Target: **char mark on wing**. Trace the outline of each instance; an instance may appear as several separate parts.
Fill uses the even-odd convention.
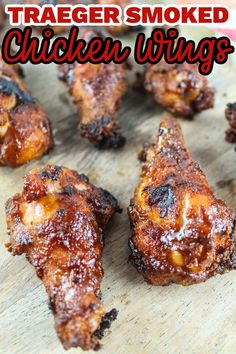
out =
[[[117,213],[122,213],[122,209],[119,206],[118,201],[111,193],[106,190],[103,190],[103,193],[105,198],[110,205],[114,208]]]
[[[85,183],[89,183],[89,179],[86,175],[82,173],[83,174],[79,174],[78,177]]]
[[[62,169],[58,166],[57,166],[53,167],[53,168],[49,170],[49,169],[42,170],[41,174],[40,172],[40,177],[43,179],[49,179],[53,181],[57,181],[59,178],[62,171]]]
[[[74,189],[75,188],[73,188],[69,185],[68,185],[64,187],[63,192],[68,195],[71,196],[77,193],[76,192]]]
[[[142,256],[140,252],[136,246],[135,245],[132,239],[130,239],[128,244],[131,251],[131,256],[130,254],[129,260],[138,271],[139,272],[145,272],[146,268],[146,267],[142,258]]]
[[[11,96],[12,94],[16,95],[20,103],[28,102],[29,103],[33,103],[34,101],[34,99],[29,93],[25,92],[19,88],[19,86],[14,82],[8,80],[2,77],[0,77],[0,93],[2,93],[8,96]]]
[[[98,339],[102,339],[104,335],[106,329],[109,329],[111,326],[112,322],[116,320],[117,318],[118,313],[117,309],[114,308],[109,312],[104,315],[101,322],[100,328],[94,332],[94,334]]]
[[[166,217],[170,208],[174,203],[175,196],[174,195],[172,188],[170,184],[166,184],[168,185],[163,185],[156,187],[158,188],[153,189],[153,187],[147,187],[146,189],[149,195],[148,202],[149,206],[157,205],[160,209],[160,216],[162,217]]]

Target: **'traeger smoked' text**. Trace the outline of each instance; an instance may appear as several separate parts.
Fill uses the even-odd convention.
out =
[[[48,5],[41,6],[33,5],[6,5],[6,11],[10,17],[10,21],[11,25],[36,25],[38,26],[47,24],[52,26],[57,25],[110,25],[117,26],[122,24],[122,19],[125,24],[130,26],[145,25],[157,25],[166,24],[170,25],[179,23],[184,24],[226,23],[229,18],[229,12],[227,7],[223,6],[183,6],[143,5],[132,5],[126,6],[123,14],[120,6],[114,5],[85,5],[79,4],[77,5],[56,5],[58,6]]]

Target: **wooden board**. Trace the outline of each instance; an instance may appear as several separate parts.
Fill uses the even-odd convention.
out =
[[[48,300],[43,286],[24,257],[13,257],[6,251],[4,244],[8,239],[6,232],[4,204],[8,197],[22,189],[21,177],[33,167],[42,166],[48,162],[66,166],[88,175],[93,183],[107,189],[117,197],[124,212],[114,218],[106,234],[106,243],[103,257],[105,276],[102,285],[103,300],[106,310],[116,307],[119,311],[118,319],[114,323],[102,342],[104,346],[100,353],[115,353],[196,354],[200,353],[219,354],[235,353],[236,341],[236,271],[213,278],[203,284],[187,287],[174,285],[166,287],[154,287],[145,283],[143,279],[127,261],[129,252],[127,242],[130,232],[126,209],[139,178],[140,168],[137,156],[144,142],[155,139],[160,121],[169,115],[153,103],[153,99],[142,92],[136,92],[130,89],[123,102],[118,118],[127,137],[127,145],[120,151],[98,151],[81,138],[77,132],[78,115],[68,96],[65,86],[57,80],[56,65],[40,66],[25,65],[26,82],[34,95],[39,98],[52,121],[56,146],[52,152],[39,161],[17,169],[0,168],[0,225],[1,235],[0,258],[0,354],[26,354],[65,353],[55,334],[53,318],[48,308]],[[217,196],[226,200],[229,206],[236,210],[236,172],[235,168],[236,158],[235,146],[224,142],[224,132],[227,126],[223,116],[226,103],[236,100],[236,60],[232,58],[227,64],[216,68],[210,80],[217,90],[215,108],[196,116],[194,121],[181,121],[188,148],[207,174],[208,179]],[[80,349],[74,349],[70,353],[81,353]]]

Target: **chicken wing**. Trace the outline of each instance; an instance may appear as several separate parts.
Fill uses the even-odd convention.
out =
[[[214,107],[214,89],[209,86],[206,78],[199,73],[197,65],[192,65],[187,63],[179,64],[168,64],[163,61],[160,63],[148,66],[145,74],[144,83],[145,88],[148,92],[152,93],[156,102],[164,107],[168,111],[177,116],[181,116],[185,118],[192,118],[195,114],[207,109]]]
[[[14,167],[25,164],[31,160],[39,158],[51,148],[53,144],[49,120],[38,101],[31,96],[24,83],[21,76],[22,72],[18,65],[7,65],[0,56],[0,165],[8,165]]]
[[[115,148],[119,148],[124,145],[125,139],[121,134],[115,115],[119,107],[122,96],[127,92],[127,74],[125,64],[116,64],[112,62],[108,64],[93,64],[89,63],[83,64],[75,63],[72,65],[64,64],[59,67],[59,78],[67,83],[71,95],[79,111],[81,118],[79,128],[81,135],[87,139],[96,146],[102,149]],[[87,42],[92,38],[96,36],[102,36],[100,32],[96,32],[91,29],[87,29],[82,36]]]
[[[226,132],[226,141],[230,142],[231,143],[235,143],[236,141],[236,103],[231,104],[229,103],[225,111],[225,116],[230,126],[230,127]]]
[[[198,283],[206,280],[210,277],[231,270],[233,265],[232,257],[234,248],[232,237],[234,225],[234,217],[232,213],[221,200],[216,199],[207,182],[204,174],[197,163],[193,161],[184,144],[180,126],[175,120],[169,119],[161,123],[157,144],[146,146],[140,157],[144,162],[139,185],[136,190],[128,211],[132,229],[132,235],[129,241],[131,252],[130,258],[133,264],[149,283],[156,285],[166,285],[172,282],[188,285]]]
[[[112,309],[111,313],[105,314],[101,301],[100,286],[103,275],[101,259],[103,244],[103,232],[108,222],[114,213],[119,210],[116,199],[108,192],[90,184],[87,177],[69,169],[48,164],[44,169],[34,169],[24,177],[24,183],[23,192],[8,200],[6,207],[7,224],[10,235],[10,242],[7,246],[14,256],[25,253],[28,260],[35,268],[38,276],[42,279],[50,300],[50,305],[55,317],[55,327],[58,335],[65,349],[80,346],[83,350],[94,349],[99,349],[99,339],[104,328],[109,326],[109,321],[116,318],[116,310]]]
[[[0,29],[4,26],[5,18],[6,20],[6,15],[5,11],[4,6],[0,4]]]

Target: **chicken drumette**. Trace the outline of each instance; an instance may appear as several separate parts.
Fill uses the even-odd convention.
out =
[[[125,64],[116,64],[112,62],[108,64],[93,64],[89,63],[83,64],[75,63],[71,65],[65,64],[61,65],[59,71],[59,78],[67,83],[71,95],[77,107],[81,117],[79,126],[80,134],[96,146],[103,149],[114,148],[118,148],[124,145],[125,139],[121,134],[116,118],[116,113],[119,107],[122,96],[127,92],[127,74]],[[92,37],[102,36],[100,32],[96,32],[89,28],[83,33],[82,37],[87,43]]]
[[[79,346],[85,350],[100,348],[99,339],[104,328],[108,327],[109,321],[116,318],[116,309],[106,315],[101,302],[100,285],[103,275],[101,257],[103,246],[103,232],[108,222],[114,213],[119,210],[116,199],[108,192],[90,184],[86,176],[62,167],[47,165],[44,169],[34,169],[24,177],[24,185],[23,192],[8,200],[6,206],[7,224],[10,235],[10,242],[7,246],[14,256],[25,253],[28,260],[36,269],[37,275],[42,279],[50,300],[50,305],[55,317],[55,327],[58,335],[65,349]]]
[[[52,147],[52,138],[49,120],[38,101],[29,93],[22,79],[22,72],[18,65],[10,65],[6,64],[0,55],[0,165],[8,165],[14,167],[27,163],[27,162],[40,157]]]
[[[216,274],[223,273],[232,269],[233,243],[232,237],[234,224],[234,217],[232,213],[221,200],[216,199],[207,182],[204,174],[197,163],[193,161],[184,144],[180,126],[175,120],[168,119],[161,124],[157,144],[147,145],[140,157],[144,162],[139,185],[136,190],[129,209],[132,231],[132,235],[129,241],[131,252],[130,258],[133,264],[149,283],[156,285],[165,285],[173,282],[188,285],[201,282]]]
[[[228,104],[226,109],[225,112],[225,116],[230,126],[230,127],[226,132],[226,139],[228,142],[235,143],[236,141],[236,102],[232,104],[230,103]]]
[[[152,93],[156,102],[164,107],[168,111],[177,116],[181,116],[185,118],[192,118],[195,114],[207,109],[214,107],[214,89],[208,85],[207,78],[201,75],[198,70],[198,66],[186,63],[180,64],[168,64],[164,61],[160,62],[160,63],[148,66],[145,74],[144,83],[145,88],[148,92]]]

